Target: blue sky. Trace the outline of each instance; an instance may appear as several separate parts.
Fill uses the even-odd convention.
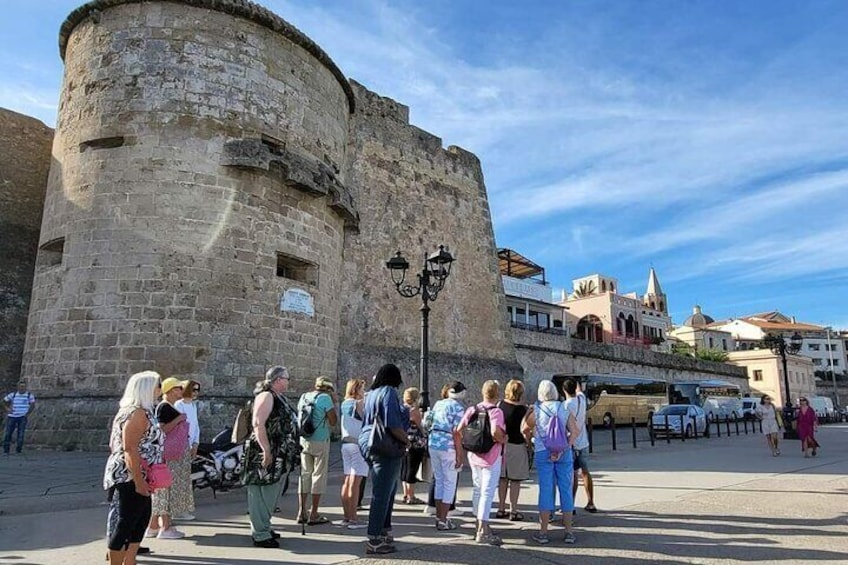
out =
[[[411,122],[481,156],[499,246],[514,248],[542,265],[556,288],[569,287],[571,279],[597,271],[620,279],[620,289],[644,292],[649,266],[656,267],[676,321],[680,322],[697,302],[716,319],[776,309],[806,321],[848,328],[848,17],[848,1],[728,1],[479,1],[263,0],[265,4],[318,42],[348,76],[411,107]],[[0,24],[0,105],[54,123],[62,70],[57,48],[57,29],[77,0],[9,1]]]

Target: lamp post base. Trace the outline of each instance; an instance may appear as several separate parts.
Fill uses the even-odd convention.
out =
[[[795,440],[799,439],[795,425],[795,410],[791,407],[784,407],[782,414],[784,427],[783,440]]]

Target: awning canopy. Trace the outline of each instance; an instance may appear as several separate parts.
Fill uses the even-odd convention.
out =
[[[522,279],[540,276],[543,283],[545,282],[545,269],[542,267],[515,251],[507,248],[498,248],[499,266],[500,274]]]

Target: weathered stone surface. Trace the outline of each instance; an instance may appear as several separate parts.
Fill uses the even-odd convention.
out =
[[[409,374],[417,374],[417,350],[420,343],[420,298],[403,299],[396,291],[384,262],[401,249],[411,264],[408,276],[412,283],[423,266],[423,258],[443,242],[457,259],[444,289],[432,306],[430,317],[430,347],[434,357],[452,361],[431,364],[431,382],[437,383],[457,378],[476,384],[487,378],[507,379],[521,374],[512,345],[504,297],[496,261],[496,249],[484,182],[479,160],[472,154],[454,146],[443,150],[440,139],[408,123],[408,109],[392,100],[382,97],[353,82],[358,107],[352,124],[352,189],[360,216],[360,232],[345,239],[344,265],[340,376],[344,378],[373,374],[382,362],[400,359]]]
[[[34,272],[45,190],[50,162],[50,153],[53,131],[38,120],[0,108],[0,391],[11,390],[19,377],[24,346],[26,323]]]
[[[129,374],[146,369],[196,379],[229,413],[227,398],[241,399],[270,365],[281,363],[290,368],[295,392],[308,388],[318,374],[336,375],[341,301],[342,244],[346,226],[355,214],[352,199],[344,196],[351,104],[349,84],[339,81],[334,65],[263,10],[247,2],[209,0],[176,2],[97,1],[72,14],[61,35],[65,72],[40,243],[65,238],[60,263],[36,269],[23,371],[51,418],[34,422],[34,428],[54,429],[66,415],[80,418],[106,394],[113,404]],[[267,168],[225,166],[225,144],[234,139],[270,140],[287,151],[269,156]],[[280,296],[293,286],[313,295],[315,317],[280,309]],[[278,276],[278,253],[314,266],[315,278],[307,281]],[[289,176],[320,188],[308,193],[270,172],[283,156],[303,156]],[[89,433],[105,435],[107,427],[99,419],[63,432],[62,441],[90,445]]]

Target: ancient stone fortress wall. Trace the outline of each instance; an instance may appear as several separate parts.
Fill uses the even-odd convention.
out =
[[[391,361],[400,365],[406,385],[417,385],[421,316],[421,299],[404,299],[397,293],[384,262],[400,249],[410,263],[409,277],[413,283],[426,255],[433,252],[439,244],[445,244],[456,259],[450,277],[430,312],[430,390],[436,395],[444,382],[457,378],[476,388],[484,379],[495,378],[504,381],[523,373],[516,361],[497,264],[496,249],[485,185],[479,160],[473,154],[453,145],[444,150],[440,138],[409,124],[409,108],[353,83],[357,107],[352,126],[352,185],[361,220],[359,234],[350,234],[345,241],[340,376],[369,378],[381,363]]]
[[[0,196],[0,390],[4,393],[13,390],[20,374],[28,310],[33,279],[44,198],[44,190],[50,165],[50,151],[54,131],[38,120],[0,108]]]
[[[134,1],[97,0],[71,13],[59,36],[65,71],[44,214],[22,374],[42,400],[33,429],[33,441],[83,447],[104,444],[107,425],[128,375],[146,368],[200,380],[206,396],[218,399],[205,412],[209,422],[232,415],[227,398],[239,403],[268,366],[282,362],[290,368],[296,390],[303,390],[318,374],[336,375],[342,288],[342,248],[346,230],[356,229],[357,219],[346,171],[349,125],[355,102],[349,84],[322,50],[282,19],[248,2],[233,0]]]
[[[518,329],[512,329],[517,356],[525,372],[524,379],[533,391],[541,380],[558,375],[601,373],[635,374],[669,382],[691,382],[705,380],[724,380],[741,386],[744,392],[749,390],[748,377],[745,368],[717,362],[705,361],[683,356],[667,354],[629,346],[595,343],[563,336]]]

